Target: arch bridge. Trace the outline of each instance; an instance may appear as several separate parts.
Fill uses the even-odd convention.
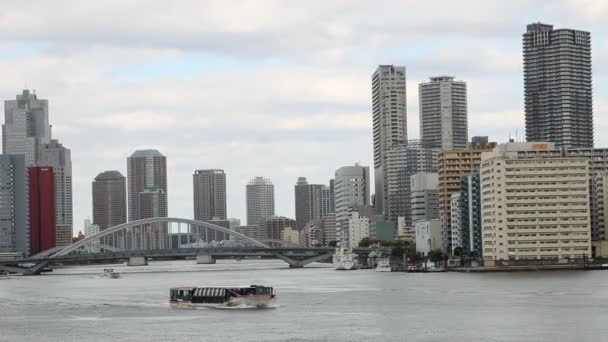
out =
[[[148,258],[175,259],[189,257],[196,257],[198,263],[214,263],[217,258],[278,258],[288,263],[291,268],[299,268],[310,263],[330,258],[334,252],[334,248],[304,248],[274,240],[260,241],[224,227],[205,222],[182,218],[158,217],[134,221],[114,226],[70,245],[56,248],[22,259],[0,262],[0,270],[25,274],[38,274],[45,268],[57,263],[66,264],[75,263],[106,262],[128,260],[130,264],[147,264]],[[283,245],[276,247],[271,247],[279,244]]]

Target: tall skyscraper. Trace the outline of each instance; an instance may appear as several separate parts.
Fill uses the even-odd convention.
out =
[[[226,175],[223,170],[217,169],[208,169],[206,170],[196,170],[193,176],[193,192],[194,214],[194,220],[207,221],[215,219],[227,220],[226,189]]]
[[[138,207],[139,209],[139,219],[151,218],[158,217],[168,217],[167,204],[167,195],[161,188],[155,187],[148,187],[143,190],[145,191],[140,192],[138,197],[139,201]]]
[[[24,89],[22,94],[16,96],[16,100],[7,100],[4,102],[5,112],[5,122],[2,127],[2,136],[3,154],[24,154],[26,166],[38,165],[44,145],[50,142],[51,136],[51,127],[49,124],[48,101],[44,99],[38,99],[36,94]]]
[[[24,255],[29,255],[29,231],[28,208],[27,179],[24,155],[6,155],[0,155],[0,204],[0,242],[0,253],[21,253]]]
[[[559,147],[563,146],[581,148],[593,147],[593,114],[592,91],[591,40],[589,32],[569,29],[553,29],[553,26],[541,23],[527,25],[527,32],[523,34],[524,81],[526,125],[526,139],[531,142],[546,141],[555,143]]]
[[[337,230],[336,235],[342,246],[348,246],[348,221],[351,209],[356,206],[365,206],[370,204],[370,190],[369,167],[360,166],[358,163],[353,166],[345,166],[338,169],[335,173],[335,199],[336,221]]]
[[[28,168],[28,193],[29,215],[29,228],[30,254],[35,254],[56,247],[55,205],[54,180],[53,167],[47,167],[33,166]]]
[[[426,147],[421,141],[411,140],[406,143],[395,145],[388,151],[388,155],[386,172],[388,195],[388,204],[386,207],[385,216],[389,222],[397,223],[400,217],[404,218],[406,227],[413,227],[413,222],[411,216],[411,176],[419,172],[423,172],[432,173],[437,172],[439,149]]]
[[[72,173],[71,152],[56,140],[52,139],[48,144],[44,144],[41,151],[39,165],[53,167],[55,198],[56,246],[64,246],[72,243],[73,229],[72,181]]]
[[[407,140],[407,117],[406,94],[406,71],[404,66],[380,65],[372,76],[372,100],[373,122],[374,167],[375,187],[375,206],[377,214],[385,214],[388,188],[386,171],[388,156],[388,152],[393,145]]]
[[[118,171],[104,171],[96,176],[92,184],[93,222],[96,225],[102,230],[127,222],[126,185],[126,178]]]
[[[246,197],[247,219],[247,225],[265,225],[267,217],[274,216],[275,210],[274,186],[270,180],[263,177],[254,177],[246,186]]]
[[[271,216],[266,219],[266,235],[267,239],[272,240],[281,240],[282,235],[284,228],[296,229],[296,221],[290,218],[279,216]]]
[[[147,188],[157,188],[163,193],[157,196],[165,196],[165,204],[166,206],[167,184],[166,157],[156,150],[137,150],[127,159],[128,195],[128,216],[130,222],[141,218],[140,213],[145,212],[147,213],[162,212],[161,208],[140,208],[140,194],[145,193]],[[157,201],[146,201],[143,203],[161,203]],[[149,193],[145,196],[150,197]]]
[[[468,139],[467,102],[467,92],[466,83],[461,81],[454,81],[454,77],[446,76],[441,76],[437,77],[431,77],[429,82],[419,83],[420,139],[427,145],[432,148],[437,148],[443,150],[449,150],[462,149],[466,148]]]
[[[295,199],[296,229],[301,231],[304,227],[304,226],[312,222],[319,222],[322,216],[326,215],[332,211],[331,188],[321,184],[309,184],[305,177],[299,177],[294,189]]]

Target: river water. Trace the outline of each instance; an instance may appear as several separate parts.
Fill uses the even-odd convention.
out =
[[[466,274],[454,273],[416,274],[374,272],[370,270],[336,271],[326,265],[309,266],[303,269],[288,269],[281,261],[220,261],[214,265],[194,265],[194,261],[154,262],[145,267],[110,266],[123,275],[120,279],[99,278],[104,266],[73,267],[55,270],[52,274],[28,277],[0,277],[0,341],[294,341],[608,341],[608,272],[590,271]],[[173,286],[206,285],[248,285],[253,283],[275,286],[279,303],[276,308],[261,310],[173,309],[168,306],[168,289]]]

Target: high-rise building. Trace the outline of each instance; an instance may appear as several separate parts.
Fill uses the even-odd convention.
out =
[[[52,167],[32,166],[28,168],[28,193],[29,215],[29,229],[30,254],[35,254],[56,247],[55,214],[54,176]]]
[[[342,167],[335,172],[335,203],[337,234],[338,241],[340,241],[342,246],[348,246],[348,221],[351,209],[355,206],[366,205],[370,205],[370,190],[369,167],[360,166],[358,163],[353,166],[346,166]]]
[[[420,141],[413,140],[406,143],[393,146],[388,153],[386,173],[387,179],[387,194],[388,201],[385,212],[386,219],[390,222],[397,223],[399,217],[404,217],[407,227],[414,227],[411,215],[411,176],[419,172],[430,173],[436,173],[438,159],[439,149],[429,148]]]
[[[251,238],[258,240],[267,240],[266,233],[267,230],[265,225],[246,225],[244,226],[240,226],[237,228],[237,232]]]
[[[266,235],[267,239],[272,240],[281,240],[282,232],[285,228],[290,228],[296,230],[296,220],[291,219],[286,217],[278,216],[271,216],[266,219]]]
[[[44,166],[48,166],[53,167],[55,194],[55,198],[56,246],[65,246],[72,243],[73,229],[72,171],[71,152],[55,139],[52,139],[48,144],[44,144],[41,151],[39,165]]]
[[[247,219],[247,225],[264,225],[268,217],[274,216],[275,210],[275,205],[274,186],[270,180],[263,177],[254,177],[246,186],[246,197]]]
[[[214,241],[217,242],[227,240],[230,238],[229,234],[219,231],[210,229],[206,229],[206,233],[205,240],[206,242],[210,242]],[[228,229],[231,229],[231,224],[229,220],[216,218],[211,220],[206,220],[205,222]]]
[[[353,248],[358,247],[360,242],[364,238],[370,238],[370,218],[365,216],[360,215],[358,211],[352,211],[348,220],[348,234],[349,238],[348,247]]]
[[[415,234],[415,240],[416,252],[426,255],[433,250],[442,249],[441,229],[441,225],[438,219],[432,219],[434,220],[420,221],[416,222],[414,226]]]
[[[590,191],[589,162],[586,158],[556,157],[518,158],[518,151],[536,150],[538,143],[511,143],[499,145],[493,152],[483,153],[480,170],[481,184],[483,258],[487,260],[538,259],[566,260],[572,258],[584,258],[591,255]]]
[[[439,174],[439,202],[440,218],[442,227],[443,249],[446,251],[452,251],[451,242],[451,195],[460,191],[461,181],[461,177],[468,175],[474,171],[479,170],[479,166],[481,162],[481,153],[491,151],[497,145],[494,143],[471,143],[466,150],[442,151],[439,155],[438,176]]]
[[[451,194],[451,210],[450,223],[451,227],[450,231],[451,235],[451,252],[454,256],[456,250],[462,246],[461,241],[462,231],[462,227],[461,223],[462,219],[462,201],[460,191],[455,193]]]
[[[168,217],[167,202],[167,195],[161,188],[155,187],[148,187],[138,194],[139,203],[138,204],[139,211],[138,215],[138,219],[152,218],[157,217]]]
[[[449,150],[466,149],[468,138],[467,103],[467,90],[466,83],[461,81],[455,81],[454,77],[446,76],[441,76],[437,77],[431,77],[430,81],[419,84],[419,105],[420,127],[420,137],[429,147],[444,150]]]
[[[420,172],[411,176],[411,218],[413,223],[424,220],[439,219],[438,186],[438,173],[428,173]]]
[[[93,223],[97,225],[103,230],[127,222],[126,184],[126,178],[118,171],[105,171],[97,175],[92,183]]]
[[[0,245],[0,253],[20,253],[24,255],[29,255],[29,233],[27,179],[24,155],[12,155],[2,154],[0,157],[0,204]]]
[[[2,136],[3,154],[20,154],[25,155],[25,160],[26,166],[38,165],[41,157],[42,150],[45,144],[49,143],[51,139],[51,127],[49,124],[48,101],[44,99],[38,99],[36,94],[27,90],[23,90],[22,94],[16,96],[16,100],[7,100],[4,102],[5,112],[5,122],[2,127]]]
[[[388,159],[388,152],[393,145],[407,140],[407,112],[406,89],[406,73],[405,66],[380,65],[372,75],[372,96],[373,130],[374,166],[375,188],[375,206],[378,214],[385,214],[385,203],[387,199],[387,178],[386,171]]]
[[[482,234],[481,207],[480,176],[478,170],[470,174],[461,178],[460,207],[460,235],[461,255],[474,258],[478,258],[482,257]]]
[[[332,212],[332,204],[331,191],[330,187],[320,184],[309,184],[305,177],[299,177],[294,189],[295,199],[296,229],[301,230],[308,224],[312,222],[318,223],[322,216]]]
[[[166,157],[156,150],[137,150],[127,159],[128,195],[128,217],[129,221],[134,221],[143,218],[139,215],[143,212],[150,213],[167,211],[167,205],[166,201],[167,191],[167,178]],[[158,197],[165,197],[165,208],[161,210],[161,208],[140,208],[140,194],[144,194],[146,188],[157,188]],[[146,203],[161,203],[161,201],[142,201]],[[156,195],[147,194],[148,199]]]
[[[322,230],[323,238],[322,236],[322,246],[329,246],[329,244],[337,242],[337,238],[336,233],[337,229],[336,222],[336,214],[333,212],[322,217],[320,225]]]
[[[593,113],[592,90],[591,40],[589,32],[570,29],[553,29],[553,26],[541,23],[527,25],[527,32],[523,34],[524,84],[525,95],[526,139],[530,142],[545,141],[554,143],[558,146],[588,148],[593,147]]]
[[[208,169],[206,170],[196,170],[193,175],[193,186],[194,220],[207,221],[214,219],[227,220],[226,189],[226,175],[223,170],[217,169]]]

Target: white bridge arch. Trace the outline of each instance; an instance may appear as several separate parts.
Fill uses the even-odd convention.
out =
[[[51,257],[57,257],[64,256],[86,246],[107,246],[114,249],[141,249],[166,248],[179,248],[183,241],[183,236],[191,243],[200,242],[205,236],[204,240],[208,242],[208,231],[211,230],[233,236],[238,239],[251,244],[257,247],[270,248],[269,246],[257,240],[227,228],[205,222],[188,219],[169,217],[155,217],[129,222],[109,228],[75,243],[65,247],[57,252]],[[177,236],[177,244],[173,243],[171,236]],[[177,229],[171,225],[178,224]],[[101,244],[98,242],[102,240],[106,240]],[[186,226],[182,231],[182,224]]]

